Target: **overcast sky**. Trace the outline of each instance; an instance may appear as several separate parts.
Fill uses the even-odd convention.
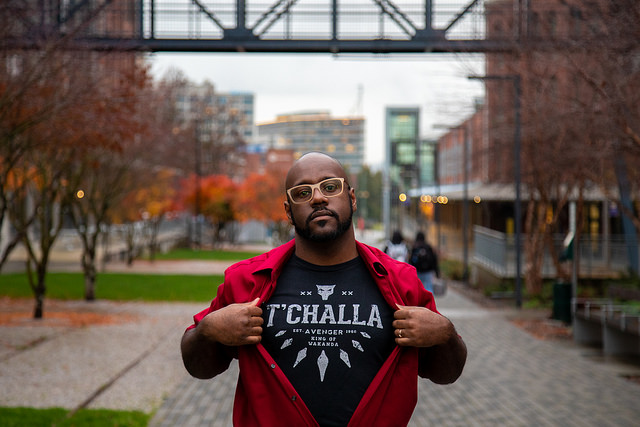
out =
[[[372,166],[384,161],[384,111],[387,106],[418,106],[421,110],[421,136],[434,137],[442,133],[442,129],[434,129],[434,125],[456,125],[473,112],[475,100],[483,96],[482,82],[467,79],[467,75],[484,75],[484,64],[481,56],[428,54],[420,56],[401,56],[385,57],[366,55],[333,56],[326,54],[265,54],[231,53],[224,54],[158,53],[150,57],[154,74],[158,79],[172,67],[180,69],[193,82],[211,81],[217,92],[252,92],[255,96],[255,117],[257,123],[274,120],[277,115],[301,111],[327,110],[334,116],[363,115],[367,123],[365,132],[366,162]]]

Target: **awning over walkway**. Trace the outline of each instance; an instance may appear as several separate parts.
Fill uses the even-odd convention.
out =
[[[469,201],[478,196],[483,201],[515,201],[515,184],[507,184],[493,183],[489,184],[477,183],[469,183],[467,192]],[[445,196],[451,201],[459,201],[464,199],[464,184],[451,184],[453,185],[431,186],[426,186],[419,189],[413,189],[408,192],[410,197],[419,197],[423,195],[440,196]],[[607,199],[600,189],[594,187],[584,190],[583,196],[585,201],[604,201]],[[521,199],[526,201],[529,197],[529,193],[524,184],[521,188]],[[578,200],[578,193],[575,189],[570,196],[571,200]],[[613,195],[617,195],[616,191]]]

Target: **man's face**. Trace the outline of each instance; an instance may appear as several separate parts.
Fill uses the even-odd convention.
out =
[[[350,228],[352,223],[353,209],[351,203],[347,203],[349,211],[341,214],[337,210],[326,206],[317,206],[310,212],[298,213],[302,209],[296,209],[296,205],[293,206],[291,217],[291,222],[294,227],[297,234],[303,238],[318,242],[335,240],[346,232]],[[345,195],[344,198],[349,197]],[[312,202],[308,202],[307,205]]]
[[[294,203],[289,197],[285,205],[285,209],[292,225],[294,226],[297,235],[310,241],[323,242],[335,240],[349,230],[352,225],[352,218],[355,206],[355,198],[353,189],[349,188],[348,184],[345,180],[342,193],[334,197],[326,197],[318,189],[314,189],[311,200],[301,203]],[[287,181],[287,188],[303,184],[315,184],[329,178],[343,177],[344,173],[337,163],[325,161],[321,158],[296,169]]]

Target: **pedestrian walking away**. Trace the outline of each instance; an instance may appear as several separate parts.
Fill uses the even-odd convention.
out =
[[[409,252],[408,248],[400,231],[397,230],[393,232],[391,240],[387,242],[387,243],[384,249],[384,252],[396,260],[404,262],[407,262],[409,257]]]
[[[433,293],[434,291],[434,276],[439,278],[440,276],[438,258],[434,249],[427,243],[423,232],[418,232],[412,247],[409,261],[416,269],[419,278],[426,289]]]
[[[456,382],[462,372],[467,358],[466,346],[451,321],[439,314],[432,294],[424,289],[413,267],[355,239],[352,217],[357,208],[356,194],[341,163],[326,154],[314,152],[302,156],[291,168],[286,177],[286,198],[284,210],[295,232],[293,240],[259,256],[235,264],[226,270],[224,280],[210,306],[194,316],[194,322],[184,333],[181,344],[184,365],[192,376],[206,380],[226,371],[234,358],[238,360],[239,372],[233,410],[233,421],[235,426],[407,426],[416,405],[418,376],[439,384]]]

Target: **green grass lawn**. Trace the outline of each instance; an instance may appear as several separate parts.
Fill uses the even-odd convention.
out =
[[[209,302],[216,295],[218,286],[223,280],[223,275],[151,274],[121,273],[99,273],[96,282],[96,298],[101,299],[127,301]],[[82,273],[55,273],[46,274],[46,298],[69,300],[84,298],[84,278]],[[210,260],[239,261],[260,254],[260,252],[205,250],[176,249],[158,256],[157,260]],[[28,283],[27,276],[23,273],[0,274],[0,296],[19,298],[27,298],[33,295]]]
[[[115,273],[101,273],[97,275],[96,288],[96,298],[109,300],[134,301],[204,302],[208,302],[215,297],[218,285],[222,283],[223,275],[174,275]],[[67,300],[84,298],[84,276],[80,273],[47,273],[46,280],[46,298]],[[0,295],[15,298],[25,298],[33,296],[26,276],[23,272],[0,275]]]
[[[100,299],[124,301],[137,301],[200,302],[207,304],[216,296],[218,286],[223,280],[223,275],[189,275],[113,273],[98,273],[96,285],[96,297]],[[63,427],[87,426],[100,427],[142,427],[147,425],[152,415],[137,411],[81,410],[67,418],[68,410],[59,408],[42,409],[30,408],[0,408],[0,426],[5,427],[23,426],[38,427],[58,426]],[[79,273],[48,273],[46,277],[46,298],[67,300],[84,298],[84,275]],[[175,250],[159,256],[156,259],[178,260],[182,259],[238,261],[259,254],[251,252],[208,251]],[[0,297],[29,298],[33,296],[25,273],[0,274]]]
[[[217,250],[195,250],[183,248],[178,248],[170,251],[165,254],[157,254],[155,259],[160,260],[209,260],[232,261],[237,261],[245,259],[261,254],[263,252],[241,251]]]
[[[67,417],[69,410],[58,408],[45,409],[25,408],[0,408],[0,424],[4,427],[52,427],[50,426],[63,427],[142,427],[147,426],[152,415],[137,411],[93,410],[80,410],[70,417]]]

